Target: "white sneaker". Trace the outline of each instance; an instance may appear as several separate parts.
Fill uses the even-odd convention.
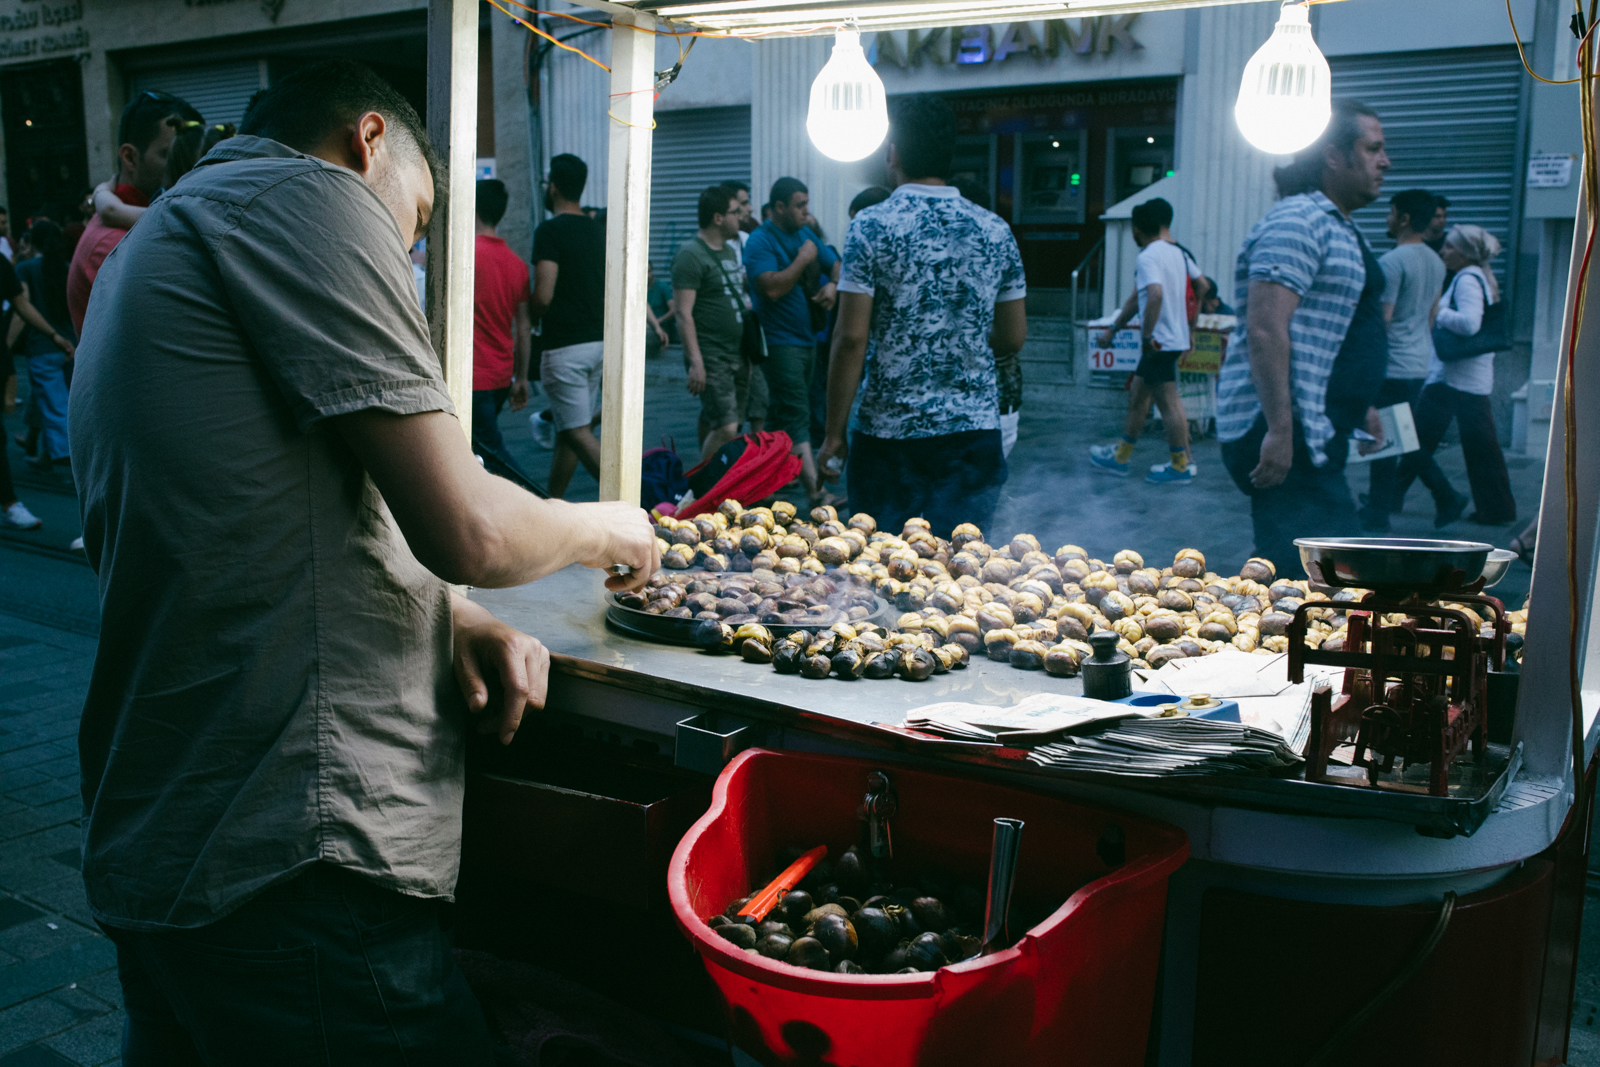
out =
[[[553,450],[555,443],[556,433],[550,411],[547,409],[529,416],[533,439],[542,449]]]
[[[80,536],[72,540],[72,542],[68,545],[70,550],[81,551],[85,550],[84,538]]]
[[[4,511],[4,520],[6,525],[13,528],[26,530],[37,529],[42,526],[42,521],[29,510],[19,500],[6,507]]]
[[[1169,463],[1150,464],[1149,473],[1153,474],[1157,474],[1171,467],[1170,461]],[[1200,469],[1198,463],[1191,458],[1187,469],[1195,475],[1200,474]]]

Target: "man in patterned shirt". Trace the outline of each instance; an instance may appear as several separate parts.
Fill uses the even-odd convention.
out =
[[[897,532],[908,517],[923,516],[940,537],[964,521],[987,529],[1007,474],[1001,439],[996,357],[1020,351],[1026,338],[1025,281],[1017,244],[1001,218],[965,199],[947,182],[956,135],[954,111],[941,97],[926,95],[905,98],[895,107],[886,162],[895,190],[887,200],[862,210],[850,223],[844,251],[839,313],[830,361],[827,429],[818,464],[833,479],[848,461],[849,508],[875,516],[881,528]],[[847,446],[845,437],[869,342],[873,350],[855,430]]]
[[[1339,101],[1324,136],[1274,173],[1281,199],[1251,231],[1238,257],[1236,275],[1239,324],[1219,377],[1217,427],[1225,466],[1241,490],[1251,497],[1256,552],[1287,573],[1299,571],[1294,537],[1355,534],[1355,507],[1346,479],[1347,436],[1336,429],[1326,409],[1331,377],[1368,277],[1362,247],[1350,214],[1377,199],[1388,164],[1381,122],[1371,109],[1354,101]]]

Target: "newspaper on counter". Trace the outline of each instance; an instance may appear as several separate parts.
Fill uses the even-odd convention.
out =
[[[1149,777],[1258,773],[1292,767],[1301,759],[1277,733],[1246,725],[1189,718],[1154,718],[1138,717],[1110,723],[1086,736],[1068,736],[1029,751],[1028,760],[1045,767]]]
[[[1059,733],[1106,721],[1148,714],[1151,710],[1083,697],[1040,692],[1029,696],[1013,705],[1000,707],[961,702],[943,702],[924,706],[908,712],[903,724],[908,728],[960,740],[997,743]]]
[[[1343,668],[1307,664],[1304,683],[1290,684],[1287,674],[1287,654],[1266,656],[1225,649],[1213,655],[1173,660],[1158,670],[1133,670],[1136,690],[1166,692],[1185,698],[1199,692],[1239,702],[1241,720],[1247,725],[1279,734],[1294,752],[1303,750],[1308,734],[1311,691],[1317,679],[1327,678],[1337,691],[1342,685]]]

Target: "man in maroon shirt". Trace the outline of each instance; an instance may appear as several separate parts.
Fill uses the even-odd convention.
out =
[[[496,419],[508,398],[513,410],[521,410],[527,404],[531,327],[528,306],[530,295],[530,273],[528,265],[497,235],[497,227],[506,212],[508,196],[504,182],[491,179],[477,182],[475,191],[476,225],[474,312],[472,437],[475,450],[509,461]]]
[[[167,157],[178,129],[169,120],[202,122],[203,118],[192,106],[174,95],[156,91],[144,91],[137,96],[124,108],[119,125],[119,169],[115,191],[125,204],[145,207],[160,190],[165,176]],[[75,330],[81,335],[93,283],[102,263],[128,230],[110,225],[95,216],[88,221],[73,253],[67,280],[68,309]]]

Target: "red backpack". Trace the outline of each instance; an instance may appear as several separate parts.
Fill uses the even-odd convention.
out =
[[[751,504],[771,496],[797,477],[801,468],[801,459],[791,453],[792,441],[787,433],[764,431],[756,434],[745,434],[741,440],[744,446],[742,453],[706,493],[676,513],[678,518],[687,519],[699,514],[715,511],[722,502],[730,498]],[[687,477],[692,484],[696,481],[696,476],[716,460],[718,456],[711,456],[688,472]]]

